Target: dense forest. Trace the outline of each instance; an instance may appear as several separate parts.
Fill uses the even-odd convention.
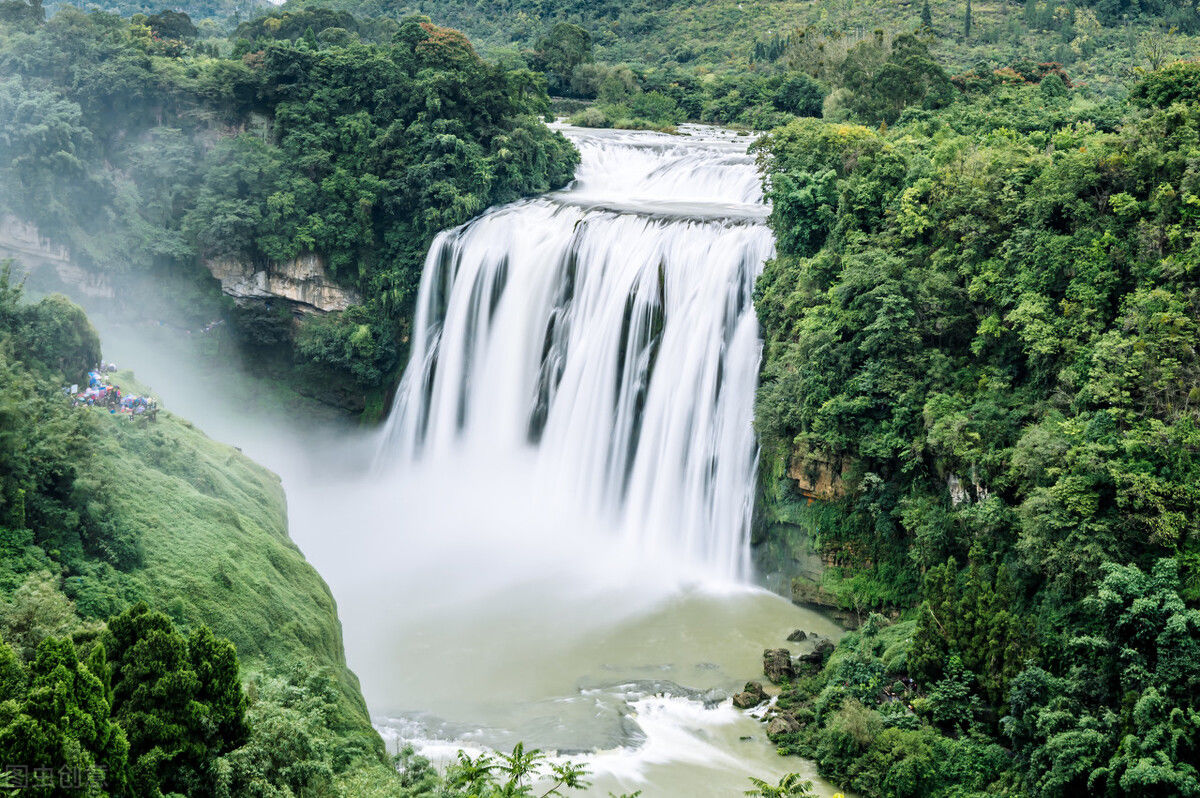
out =
[[[544,65],[554,94],[597,99],[606,77],[625,85],[625,91],[664,92],[664,86],[726,107],[708,110],[706,121],[766,128],[761,117],[728,113],[729,107],[760,105],[763,81],[801,71],[817,79],[838,65],[848,51],[881,31],[887,38],[919,30],[935,58],[952,74],[985,66],[988,70],[1022,62],[1063,64],[1076,79],[1102,94],[1119,94],[1135,68],[1160,65],[1194,51],[1200,29],[1200,14],[1192,0],[1154,0],[1150,2],[1029,0],[1018,2],[968,2],[964,0],[863,0],[851,3],[844,0],[731,0],[603,2],[584,0],[511,0],[503,3],[455,0],[289,0],[284,9],[328,4],[366,17],[396,17],[414,11],[462,31],[487,52],[524,59],[532,66]],[[610,86],[607,101],[624,107],[607,115],[610,123],[649,118],[662,125],[670,115],[647,99],[634,114]],[[581,34],[594,51],[563,71],[563,53],[578,52]],[[701,119],[695,108],[684,106],[682,118]],[[839,89],[838,83],[825,81],[826,89]]]
[[[384,27],[381,44],[362,39],[345,15],[311,13],[298,31],[261,22],[233,43],[202,40],[187,16],[171,12],[129,19],[66,8],[44,22],[41,7],[9,2],[0,16],[0,115],[8,121],[0,145],[0,208],[36,226],[86,267],[118,277],[183,276],[178,313],[209,313],[185,291],[203,276],[198,260],[227,258],[252,263],[285,261],[310,252],[322,256],[330,279],[357,290],[364,300],[343,313],[294,317],[285,303],[249,303],[230,309],[244,344],[296,364],[319,393],[336,393],[352,407],[390,383],[401,363],[408,320],[424,253],[434,233],[465,221],[490,205],[559,186],[570,177],[578,157],[572,147],[537,118],[548,108],[544,87],[536,73],[482,61],[462,35],[413,17]]]
[[[1124,103],[1084,104],[1056,72],[1032,81],[1010,71],[972,75],[947,111],[906,108],[887,129],[805,119],[777,129],[756,144],[769,183],[779,252],[757,284],[757,303],[767,345],[757,416],[769,483],[786,470],[833,477],[824,501],[797,508],[784,481],[774,495],[828,563],[820,593],[874,616],[842,642],[823,671],[796,679],[780,702],[796,721],[779,745],[815,759],[831,779],[865,795],[1200,795],[1200,327],[1200,62],[1180,62],[1143,76]]]
[[[402,365],[423,257],[433,236],[498,204],[566,185],[579,155],[545,120],[560,111],[578,125],[668,129],[692,120],[767,132],[753,146],[766,183],[777,250],[755,287],[765,349],[756,412],[762,482],[757,544],[784,559],[815,553],[826,566],[818,584],[797,583],[795,597],[849,609],[865,620],[823,661],[781,684],[779,751],[814,759],[822,776],[863,796],[1200,795],[1200,124],[1200,63],[1192,60],[1200,32],[1195,0],[991,3],[699,2],[297,2],[266,11],[251,4],[96,4],[97,11],[0,1],[0,212],[32,223],[84,266],[112,277],[131,309],[149,279],[166,288],[175,313],[197,323],[222,314],[256,362],[341,405],[378,412]],[[281,492],[273,476],[169,414],[152,427],[69,406],[61,392],[101,359],[100,342],[82,310],[58,295],[28,303],[6,270],[0,286],[0,761],[68,769],[86,795],[530,795],[535,771],[560,791],[584,785],[583,771],[523,749],[436,769],[408,749],[388,758],[348,669],[330,592],[287,537]],[[283,302],[234,303],[220,298],[204,262],[284,263],[315,252],[332,280],[362,298],[345,312],[300,314]],[[821,495],[800,495],[796,482],[829,486]]]

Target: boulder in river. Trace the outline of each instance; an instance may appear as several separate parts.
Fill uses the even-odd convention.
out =
[[[834,644],[830,640],[824,639],[820,639],[817,643],[813,651],[799,656],[798,661],[805,663],[809,663],[819,665],[823,664],[835,648]]]
[[[790,642],[802,642],[808,639],[807,633],[803,630],[798,629],[789,634],[786,639]]]
[[[783,712],[775,715],[768,721],[766,731],[768,738],[773,740],[779,736],[799,732],[802,728],[800,722],[790,713]]]
[[[790,650],[781,648],[779,649],[768,649],[764,651],[763,658],[764,675],[773,683],[777,684],[795,678],[795,671],[791,659]]]
[[[768,700],[768,698],[761,684],[756,681],[751,681],[746,684],[743,692],[738,693],[733,696],[733,705],[740,709],[750,709]]]

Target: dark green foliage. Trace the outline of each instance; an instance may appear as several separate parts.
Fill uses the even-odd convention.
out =
[[[77,564],[87,555],[103,557],[118,567],[129,568],[141,560],[136,544],[110,523],[98,484],[86,477],[94,431],[93,420],[70,409],[61,388],[72,381],[86,385],[86,372],[100,360],[99,339],[80,307],[55,294],[31,305],[21,303],[22,287],[11,283],[8,264],[0,268],[0,530],[6,558],[20,558],[31,544],[63,564]]]
[[[341,29],[353,34],[359,32],[360,26],[358,19],[348,12],[321,7],[308,9],[288,10],[275,10],[239,25],[232,37],[249,43],[262,39],[295,41],[305,36],[305,31],[312,30],[315,34],[321,34],[330,29]]]
[[[215,638],[207,628],[201,626],[186,639],[164,614],[152,612],[142,603],[111,619],[103,641],[110,658],[113,700],[112,713],[128,734],[130,784],[137,794],[151,796],[174,792],[195,796],[212,795],[212,765],[217,758],[242,744],[246,740],[245,700],[238,677],[237,658],[231,643]]]
[[[1134,86],[1130,96],[1134,101],[1145,105],[1165,108],[1174,102],[1200,103],[1200,61],[1180,61],[1148,74]]]
[[[80,307],[61,295],[53,295],[25,308],[25,318],[19,341],[24,361],[41,363],[54,373],[81,384],[86,382],[87,372],[101,362],[101,353],[99,337]]]
[[[577,67],[593,60],[593,50],[591,38],[587,31],[577,25],[565,22],[559,22],[544,36],[537,42],[532,65],[546,74],[550,92],[557,94],[566,93],[570,91],[572,77]]]
[[[198,36],[199,32],[189,16],[185,13],[172,10],[164,10],[146,17],[146,25],[158,36],[165,39],[186,40],[194,39]]]
[[[767,456],[801,464],[845,463],[845,497],[829,504],[818,542],[832,568],[824,586],[848,604],[894,603],[907,611],[904,654],[890,657],[849,637],[810,690],[781,701],[815,713],[793,749],[817,759],[823,770],[864,795],[939,795],[998,789],[1039,796],[1200,794],[1199,679],[1189,658],[1200,643],[1195,570],[1200,513],[1200,360],[1195,347],[1200,331],[1200,105],[1189,98],[1187,65],[1148,75],[1133,91],[1143,110],[1082,104],[1053,65],[1020,65],[962,85],[967,97],[945,111],[908,109],[888,132],[801,119],[762,141],[780,257],[767,265],[757,287],[757,305],[767,344],[757,423]]]
[[[1011,739],[1015,756],[1026,766],[1025,784],[1032,795],[1107,794],[1152,795],[1200,795],[1200,659],[1200,611],[1188,607],[1179,595],[1178,564],[1163,558],[1148,575],[1134,566],[1108,565],[1097,592],[1080,605],[1081,617],[1065,653],[1075,665],[1060,678],[1038,667],[1028,668],[1012,685],[1009,716],[1004,721],[1005,735]]]
[[[773,739],[785,753],[796,753],[814,759],[825,777],[863,795],[912,796],[983,794],[998,785],[1011,760],[999,745],[972,733],[979,715],[977,699],[970,695],[969,676],[960,666],[950,662],[949,673],[924,697],[903,677],[911,640],[912,621],[891,625],[879,616],[871,616],[859,631],[847,634],[822,673],[785,690],[777,704],[800,722],[802,731]],[[964,731],[954,738],[938,732],[938,727]]]
[[[10,698],[0,704],[0,760],[28,767],[23,795],[42,797],[64,795],[75,789],[88,796],[125,795],[128,746],[124,731],[111,717],[103,648],[97,646],[86,662],[81,661],[71,640],[50,638],[43,641],[26,672],[13,658],[11,650],[0,641],[0,662],[7,677],[1,685]],[[50,769],[53,775],[49,783],[36,781],[33,774],[36,769]]]
[[[0,22],[11,24],[19,28],[29,28],[41,23],[45,18],[45,12],[41,0],[31,0],[27,3],[23,0],[3,0],[0,4]]]
[[[165,12],[128,21],[66,9],[23,35],[0,27],[0,121],[0,210],[34,223],[84,265],[114,275],[132,269],[176,275],[201,273],[197,259],[227,259],[260,265],[316,255],[334,281],[355,289],[366,301],[340,329],[368,327],[372,346],[341,347],[337,356],[288,325],[250,312],[235,328],[256,351],[271,346],[285,367],[290,359],[321,373],[318,381],[361,393],[384,385],[398,370],[424,252],[435,232],[464,222],[489,206],[561,186],[572,176],[578,155],[567,141],[539,121],[549,106],[542,77],[525,68],[492,64],[479,58],[463,35],[417,17],[376,25],[330,9],[276,11],[239,27],[232,58],[218,57],[199,43],[187,15]],[[583,56],[565,33],[547,51],[569,81],[571,63]],[[670,113],[670,102],[651,96],[646,112]]]
[[[924,43],[910,33],[895,38],[890,43],[881,35],[856,45],[847,55],[841,67],[843,87],[851,93],[850,107],[862,120],[870,122],[894,122],[905,108],[912,105],[928,108],[939,108],[949,103],[955,96],[947,73],[933,59]]]
[[[821,115],[823,101],[826,93],[816,81],[804,73],[794,73],[786,76],[773,96],[772,101],[778,110],[803,117],[808,116],[816,117]]]
[[[932,684],[949,675],[948,663],[955,661],[980,680],[978,691],[991,705],[999,708],[1008,692],[1008,685],[1033,654],[1031,630],[1022,628],[1025,622],[1014,614],[1016,599],[1013,583],[1006,564],[992,570],[977,562],[982,553],[976,548],[967,570],[961,575],[953,559],[926,572],[922,593],[925,599],[917,610],[917,624],[908,663],[910,675],[922,682]]]

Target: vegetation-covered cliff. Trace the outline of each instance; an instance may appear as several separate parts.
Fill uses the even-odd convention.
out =
[[[361,29],[348,15],[311,15],[299,31],[264,22],[250,40],[205,39],[186,16],[171,13],[127,19],[66,8],[43,22],[41,7],[8,2],[0,16],[0,120],[0,210],[36,226],[41,235],[67,247],[76,266],[108,275],[118,300],[139,295],[134,286],[171,274],[177,295],[172,323],[195,328],[228,311],[241,340],[264,363],[283,371],[295,364],[313,392],[361,409],[368,393],[386,390],[402,362],[412,302],[425,250],[436,231],[461,223],[492,204],[559,186],[571,177],[577,156],[570,144],[539,120],[548,103],[536,74],[482,61],[462,35],[415,18]],[[341,312],[320,313],[284,295],[222,308],[201,263],[234,263],[251,275],[306,258],[324,273],[312,277],[361,301]]]
[[[771,516],[806,530],[827,564],[821,588],[849,606],[901,616],[893,626],[877,615],[843,642],[824,670],[793,682],[781,704],[798,722],[779,744],[816,759],[825,774],[864,795],[1190,795],[1200,793],[1200,458],[1200,357],[1200,64],[1183,61],[1147,75],[1132,87],[1129,102],[1091,103],[1051,73],[1034,85],[1008,72],[971,76],[960,99],[944,111],[906,109],[888,129],[804,119],[773,131],[757,145],[769,184],[779,253],[758,282],[757,303],[767,345],[757,421],[775,497],[796,508],[784,471],[803,476],[842,463],[820,503]]]
[[[5,271],[0,278],[0,559],[0,661],[5,662],[0,713],[0,758],[29,787],[35,767],[104,768],[110,795],[151,795],[186,787],[187,794],[242,794],[256,780],[305,794],[304,786],[336,785],[358,771],[374,772],[382,785],[391,777],[380,739],[371,727],[356,679],[346,667],[336,607],[326,585],[287,536],[286,504],[277,478],[227,445],[218,444],[167,411],[152,421],[98,407],[72,406],[61,387],[71,382],[86,384],[86,372],[100,360],[100,342],[81,310],[60,296],[27,305]],[[73,699],[105,732],[90,738],[78,721],[61,723],[42,691],[62,682],[56,666],[72,671]],[[112,377],[127,393],[146,391],[125,372]],[[138,712],[157,716],[165,726],[145,725]],[[206,727],[203,717],[227,717],[217,729]],[[96,693],[81,692],[94,677]]]

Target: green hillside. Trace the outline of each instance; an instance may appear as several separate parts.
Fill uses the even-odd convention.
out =
[[[770,184],[778,257],[767,264],[755,292],[766,345],[756,419],[767,477],[794,476],[828,485],[811,508],[781,479],[766,501],[771,545],[807,531],[800,550],[830,564],[819,578],[822,593],[870,618],[825,664],[788,684],[779,705],[794,723],[774,738],[784,750],[815,759],[823,775],[863,796],[1131,796],[1200,795],[1200,320],[1200,64],[1191,60],[1146,75],[1125,104],[1087,105],[1053,73],[1034,86],[1002,75],[971,81],[959,100],[943,110],[910,110],[888,127],[800,119],[767,134],[756,146]]]
[[[185,633],[206,629],[235,646],[243,680],[255,698],[249,702],[250,736],[225,767],[236,783],[262,748],[254,725],[287,715],[305,740],[322,748],[308,755],[334,781],[374,772],[380,786],[395,776],[385,763],[382,741],[371,727],[356,677],[347,669],[336,606],[327,586],[288,537],[285,499],[278,478],[231,447],[211,440],[188,422],[162,410],[153,420],[99,407],[72,406],[58,386],[71,381],[86,382],[84,372],[99,359],[99,341],[81,310],[57,295],[27,306],[5,272],[0,277],[0,511],[0,660],[10,644],[35,675],[45,647],[64,634],[85,652],[99,639],[112,655],[121,649],[105,632],[104,622],[140,602],[166,614],[162,624],[173,624]],[[0,709],[0,748],[15,762],[26,761],[18,749],[13,717]],[[126,371],[111,378],[127,394],[148,394]],[[230,732],[221,745],[237,746],[237,736]]]
[[[591,34],[597,61],[648,67],[679,66],[709,70],[736,69],[771,70],[786,67],[789,59],[811,46],[815,35],[829,49],[842,48],[881,29],[889,33],[911,32],[931,22],[931,52],[952,72],[964,71],[983,61],[997,68],[1021,61],[1061,62],[1074,77],[1108,89],[1116,86],[1138,66],[1156,65],[1192,51],[1200,22],[1193,0],[1161,0],[1147,4],[1105,0],[1080,3],[1031,0],[1024,2],[930,0],[925,20],[925,4],[916,0],[733,0],[607,2],[515,0],[503,3],[459,0],[336,0],[332,4],[361,15],[400,17],[408,13],[425,13],[435,22],[463,30],[482,50],[535,49],[556,22],[572,22]],[[319,5],[309,0],[290,0],[288,7],[299,4]],[[969,6],[970,30],[965,27]]]

